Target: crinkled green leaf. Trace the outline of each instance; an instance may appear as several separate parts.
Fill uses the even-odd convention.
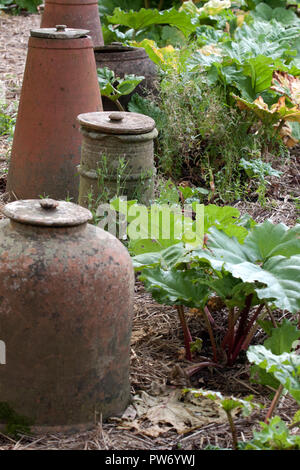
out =
[[[166,249],[161,251],[154,252],[150,252],[134,256],[132,259],[134,268],[140,270],[147,267],[152,267],[156,265],[160,265],[165,269],[169,269],[173,267],[180,262],[186,252],[186,250],[183,244],[179,242],[178,244],[173,245]]]
[[[245,59],[245,55],[253,57],[260,55],[265,55],[274,59],[284,56],[287,44],[293,48],[295,41],[299,36],[299,25],[287,28],[283,25],[275,20],[267,21],[257,19],[249,25],[245,24],[235,32],[235,42],[240,53],[239,57]],[[280,51],[279,46],[281,45],[282,50]]]
[[[293,313],[297,313],[300,308],[300,255],[287,258],[280,256],[273,257],[264,264],[264,268],[259,272],[252,272],[252,274],[246,274],[246,278],[249,283],[251,280],[259,281],[268,285],[264,288],[257,288],[256,291],[259,298],[272,300],[277,307],[283,310],[287,310]],[[244,281],[246,279],[241,276]],[[236,269],[236,274],[239,272]]]
[[[244,240],[248,233],[248,230],[245,228],[236,224],[240,216],[239,210],[235,208],[230,206],[226,206],[222,207],[212,204],[205,206],[204,213],[204,228],[205,234],[213,226],[220,230],[224,231],[228,236],[234,236],[241,242]]]
[[[268,219],[264,223],[256,225],[247,237],[246,244],[247,247],[253,254],[255,261],[259,260],[264,261],[268,258],[279,255],[285,256],[287,257],[300,254],[300,223],[289,229],[284,223],[275,224],[271,223]]]
[[[192,23],[190,15],[183,11],[181,12],[174,8],[167,10],[159,11],[156,9],[147,9],[143,8],[136,12],[132,10],[127,12],[123,11],[119,8],[116,8],[112,16],[108,16],[109,21],[114,24],[123,25],[138,31],[155,24],[165,24],[174,26],[181,30],[186,37],[196,30],[196,25]]]
[[[300,408],[295,414],[292,421],[292,424],[300,423]]]
[[[185,271],[181,271],[173,269],[167,270],[162,269],[158,266],[151,269],[145,268],[142,272],[142,274],[139,279],[142,280],[146,288],[152,295],[155,300],[160,303],[170,305],[183,305],[195,308],[203,308],[207,301],[209,289],[206,285],[200,283],[201,275],[196,271],[192,269]]]
[[[128,111],[146,115],[154,119],[158,131],[164,128],[165,122],[166,117],[164,113],[155,103],[148,99],[143,97],[139,94],[135,93],[132,97],[128,105]]]
[[[207,55],[200,51],[196,51],[188,61],[187,64],[187,70],[192,71],[194,71],[198,69],[198,68],[202,69],[206,69],[210,67],[214,64],[223,62],[223,57],[219,54],[220,55],[213,54]]]
[[[263,181],[266,176],[271,176],[278,177],[283,173],[276,170],[272,168],[272,167],[269,163],[265,162],[260,159],[245,160],[244,158],[241,158],[239,164],[240,167],[244,169],[249,178],[257,178]]]
[[[183,392],[185,394],[189,393],[195,397],[204,397],[208,398],[213,401],[218,402],[219,406],[223,408],[225,412],[229,413],[236,409],[241,409],[244,416],[249,416],[252,411],[256,408],[260,408],[261,406],[253,402],[253,397],[251,396],[244,398],[246,399],[241,399],[233,396],[229,397],[225,397],[219,392],[207,390],[199,389],[184,389]]]
[[[281,420],[280,416],[274,416],[268,424],[261,422],[261,431],[253,431],[253,439],[246,444],[245,450],[300,450],[300,436],[294,435],[296,434],[291,434],[285,422]]]
[[[145,77],[141,76],[127,75],[125,79],[121,81],[117,87],[117,89],[121,94],[122,95],[127,95],[133,92],[137,85],[143,81]]]
[[[258,345],[256,346],[250,346],[247,352],[247,356],[249,361],[254,363],[274,376],[288,391],[300,405],[300,356],[294,353],[283,353],[279,355],[274,354],[263,345]]]
[[[243,67],[243,75],[251,77],[251,84],[253,92],[256,95],[261,93],[269,88],[271,84],[272,78],[272,73],[276,66],[274,63],[273,59],[264,55],[258,55],[258,56],[251,58],[247,61]]]
[[[259,3],[253,13],[251,14],[255,17],[263,18],[265,21],[269,21],[273,19],[286,26],[291,26],[300,23],[300,21],[296,14],[292,11],[281,7],[272,8],[265,3]]]
[[[224,269],[243,281],[249,283],[254,283],[256,293],[261,300],[270,300],[279,308],[295,313],[300,309],[300,243],[299,234],[300,226],[289,229],[282,224],[274,225],[267,221],[262,224],[256,225],[241,245],[235,238],[230,238],[223,232],[216,230],[213,226],[209,231],[207,245],[210,250],[194,250],[195,259],[206,260],[215,270],[220,271]]]
[[[196,29],[197,39],[200,44],[215,44],[219,42],[225,42],[226,40],[230,40],[230,35],[221,30],[217,30],[211,26],[207,25],[202,25]]]
[[[293,343],[300,338],[300,331],[297,326],[288,320],[284,319],[280,326],[271,330],[271,334],[269,338],[264,342],[264,346],[268,349],[274,354],[280,355],[285,352],[291,352]]]
[[[293,323],[288,320],[284,319],[282,323],[276,329],[265,322],[262,325],[259,321],[260,325],[267,329],[268,338],[264,342],[264,346],[274,354],[280,355],[285,352],[291,353],[294,342],[300,338],[300,330]],[[279,385],[279,381],[270,373],[256,365],[251,366],[251,377],[257,382],[263,385],[267,385],[277,389]]]

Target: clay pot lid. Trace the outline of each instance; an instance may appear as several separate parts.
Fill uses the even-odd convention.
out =
[[[77,118],[79,122],[83,127],[111,134],[142,134],[151,132],[155,127],[155,121],[151,118],[142,114],[127,112],[118,112],[110,111],[108,112],[95,112],[80,114]]]
[[[58,25],[54,28],[42,28],[29,30],[32,37],[44,38],[51,39],[73,39],[85,37],[89,35],[90,31],[81,29],[68,28],[66,25]]]
[[[3,214],[14,221],[28,225],[54,227],[66,227],[77,226],[85,223],[92,219],[92,215],[89,210],[73,203],[64,201],[57,201],[46,198],[42,199],[19,200],[5,205],[2,209]]]

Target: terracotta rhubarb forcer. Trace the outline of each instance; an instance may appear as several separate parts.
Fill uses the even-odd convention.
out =
[[[72,28],[86,29],[90,31],[90,35],[93,41],[95,47],[103,46],[104,44],[101,23],[98,7],[98,2],[94,0],[46,0],[41,22],[41,28],[50,28],[55,26],[58,24],[65,24]]]
[[[57,199],[73,198],[73,202],[77,200],[79,181],[76,168],[80,161],[80,153],[81,139],[76,119],[79,112],[102,111],[102,104],[96,71],[92,40],[87,36],[88,31],[67,28],[63,25],[54,28],[32,30],[28,46],[28,52],[17,118],[8,177],[7,190],[14,199],[26,199],[37,198],[44,195]]]
[[[16,201],[5,206],[2,212],[9,218],[0,222],[0,325],[1,339],[6,344],[6,364],[0,366],[0,403],[7,402],[15,412],[30,419],[37,428],[68,431],[92,427],[96,421],[121,414],[130,401],[129,367],[133,287],[134,279],[131,259],[126,249],[115,237],[99,228],[87,223],[93,215],[87,210],[70,202],[47,200]]]
[[[98,112],[81,114],[77,117],[80,124],[80,130],[83,136],[82,145],[81,162],[77,169],[80,175],[79,196],[79,204],[86,207],[91,203],[92,196],[95,210],[100,201],[106,202],[117,196],[127,196],[128,200],[135,199],[144,204],[148,205],[154,196],[154,180],[156,172],[154,164],[154,140],[158,135],[154,120],[148,116],[136,113],[126,112]]]

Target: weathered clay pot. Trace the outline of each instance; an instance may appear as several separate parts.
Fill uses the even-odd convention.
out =
[[[81,126],[80,130],[83,136],[81,162],[78,171],[80,175],[79,198],[79,204],[87,208],[91,201],[91,194],[95,205],[107,201],[116,196],[127,196],[128,200],[137,199],[144,204],[148,205],[154,194],[154,178],[155,174],[153,140],[157,137],[158,133],[155,127],[155,121],[150,117],[135,113],[123,112],[102,112],[98,113],[88,113],[79,115],[78,120]]]
[[[133,272],[130,256],[122,244],[114,236],[86,222],[92,217],[89,210],[61,200],[55,209],[56,200],[38,200],[16,201],[5,206],[3,212],[9,219],[0,221],[0,325],[1,339],[6,344],[6,365],[0,365],[0,403],[7,402],[15,412],[33,420],[33,426],[67,431],[92,427],[95,421],[122,414],[130,399],[129,374],[129,360],[132,312]]]
[[[28,199],[46,196],[58,199],[72,198],[77,202],[79,181],[76,168],[80,161],[80,152],[81,139],[76,118],[80,112],[102,111],[102,102],[97,77],[92,43],[85,30],[66,29],[62,26],[52,29],[40,29],[31,31],[29,46],[14,137],[6,190],[16,199]]]
[[[145,95],[145,90],[155,92],[155,82],[157,78],[157,70],[156,66],[151,60],[143,48],[132,47],[124,46],[120,43],[113,43],[110,45],[95,48],[95,56],[97,68],[102,68],[107,67],[115,72],[115,76],[122,78],[126,75],[132,74],[146,77],[131,94],[121,97],[119,100],[125,110],[133,94],[137,93],[141,95]],[[102,97],[103,107],[104,111],[117,110],[117,106],[112,101],[105,97]]]
[[[71,28],[87,29],[93,41],[94,47],[104,45],[102,30],[98,7],[98,2],[95,0],[46,0],[41,22],[41,28],[50,28],[54,27],[58,24],[64,24]]]

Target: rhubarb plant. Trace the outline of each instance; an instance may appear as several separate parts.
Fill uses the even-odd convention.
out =
[[[179,195],[170,184],[165,187],[158,201],[149,208],[140,205],[133,201],[124,201],[120,199],[116,199],[111,202],[111,207],[126,218],[128,225],[128,248],[133,257],[133,263],[136,270],[143,270],[140,278],[156,300],[163,304],[176,306],[183,331],[187,358],[192,359],[191,345],[192,339],[185,319],[184,306],[192,308],[204,308],[204,314],[210,332],[210,324],[213,320],[205,305],[212,293],[208,281],[209,277],[206,271],[198,267],[191,269],[185,259],[191,250],[203,245],[204,235],[213,226],[229,236],[234,236],[242,243],[248,233],[248,228],[256,225],[250,217],[240,217],[240,213],[235,207],[219,207],[212,204],[207,206],[199,205],[203,210],[203,219],[197,222],[193,217],[198,214],[195,200],[183,210],[179,203]],[[139,229],[139,238],[135,230],[135,238],[131,237],[132,227]],[[189,197],[191,193],[185,188],[181,188],[185,195]],[[165,228],[167,218],[169,222],[169,229],[167,235]],[[217,360],[217,353],[214,345],[214,359]],[[159,217],[160,209],[163,209],[163,218]],[[165,199],[173,203],[171,205],[165,204]],[[230,278],[229,283],[236,282]],[[212,344],[215,344],[211,334]]]
[[[272,306],[296,314],[300,309],[300,224],[290,229],[283,224],[272,224],[269,220],[253,227],[243,241],[239,241],[214,226],[208,229],[205,247],[187,248],[183,244],[170,248],[152,256],[148,253],[134,257],[133,261],[137,270],[142,272],[140,278],[147,289],[158,302],[196,308],[201,311],[206,321],[213,349],[213,363],[219,363],[226,354],[226,361],[229,366],[234,364],[241,351],[247,349],[255,333],[257,320],[264,318]],[[214,321],[208,307],[209,299],[216,296],[221,299],[228,313],[228,326],[220,345],[215,339],[213,329]],[[188,335],[185,334],[186,346]]]

